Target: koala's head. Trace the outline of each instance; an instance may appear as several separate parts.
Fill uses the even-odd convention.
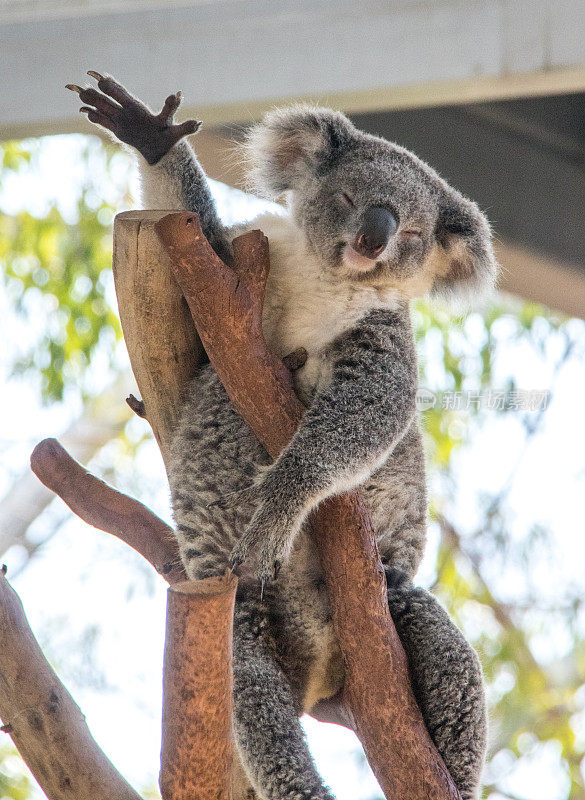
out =
[[[476,205],[448,185],[436,172],[406,149],[358,130],[343,114],[326,109],[298,106],[272,111],[250,131],[245,147],[251,183],[256,192],[272,200],[286,195],[293,218],[304,233],[308,244],[330,275],[367,285],[395,287],[411,298],[429,291],[445,294],[476,292],[494,285],[497,267],[492,248],[489,224]]]

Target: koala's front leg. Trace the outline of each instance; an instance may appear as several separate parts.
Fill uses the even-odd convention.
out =
[[[139,160],[143,206],[155,209],[185,209],[199,213],[202,228],[211,245],[222,259],[229,261],[230,251],[224,227],[219,219],[206,177],[192,149],[183,138],[197,132],[202,122],[191,119],[179,124],[174,124],[174,115],[181,103],[181,91],[166,97],[161,113],[155,114],[110,76],[105,76],[90,70],[89,75],[97,81],[98,89],[70,84],[66,87],[77,93],[84,104],[80,109],[90,121],[108,130],[120,141],[134,148],[144,158]]]
[[[201,125],[200,121],[188,120],[180,124],[174,124],[173,119],[181,101],[181,92],[168,96],[160,113],[155,115],[147,107],[134,97],[120,84],[109,76],[103,76],[94,71],[88,71],[89,75],[96,79],[99,91],[90,87],[82,87],[69,83],[66,88],[76,92],[84,104],[79,111],[87,114],[89,120],[109,130],[116,138],[138,150],[150,165],[156,164],[182,137],[196,132]]]
[[[295,537],[307,515],[325,498],[358,487],[381,465],[408,428],[415,414],[416,360],[408,310],[403,308],[398,311],[378,310],[370,313],[356,326],[332,342],[329,354],[332,365],[332,379],[326,387],[319,391],[303,418],[292,440],[273,465],[263,472],[257,484],[258,505],[250,524],[231,554],[231,563],[235,568],[253,553],[258,559],[257,574],[261,581],[271,580],[289,554]]]

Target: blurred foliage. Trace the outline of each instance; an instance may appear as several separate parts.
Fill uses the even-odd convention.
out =
[[[117,155],[113,148],[100,146],[102,158],[98,175],[88,174],[80,190],[72,222],[67,222],[54,201],[42,218],[36,217],[26,210],[0,216],[0,264],[6,288],[18,312],[41,321],[39,337],[23,350],[14,361],[14,372],[33,371],[40,375],[42,397],[46,402],[62,400],[66,382],[79,384],[86,368],[100,345],[111,355],[114,342],[121,334],[118,316],[108,301],[107,293],[111,282],[111,227],[114,214],[123,202],[122,196],[106,201],[96,187],[102,181],[111,181],[112,159]],[[2,168],[0,183],[34,165],[40,143],[31,140],[23,142],[9,142],[0,148]],[[81,157],[87,160],[95,144],[92,140]]]
[[[27,800],[31,795],[33,788],[33,783],[28,774],[23,771],[22,762],[19,757],[14,748],[9,745],[3,744],[0,747],[0,797],[2,800],[10,798],[10,800]]]
[[[491,707],[491,745],[486,774],[486,797],[518,799],[530,796],[511,789],[510,777],[546,755],[551,756],[558,774],[558,798],[584,799],[583,760],[585,753],[585,632],[581,589],[562,581],[562,591],[546,593],[530,579],[536,568],[536,558],[552,558],[553,534],[540,524],[512,536],[515,513],[508,500],[524,451],[546,418],[545,408],[519,409],[509,403],[489,409],[475,402],[460,408],[444,401],[455,394],[487,392],[493,385],[510,395],[518,391],[514,370],[500,365],[510,352],[538,354],[547,365],[541,387],[554,390],[555,375],[569,359],[583,359],[583,327],[536,304],[499,298],[483,312],[460,317],[452,312],[420,302],[413,311],[421,365],[421,384],[435,401],[423,414],[431,483],[431,525],[439,544],[434,589],[482,655]],[[0,258],[8,291],[23,317],[37,315],[34,340],[15,356],[14,369],[42,375],[42,395],[46,402],[59,400],[67,386],[82,384],[86,370],[100,352],[110,359],[120,330],[111,302],[111,218],[127,200],[122,192],[105,200],[104,187],[112,179],[114,153],[94,141],[80,157],[100,162],[100,169],[89,170],[79,189],[74,217],[68,220],[54,202],[40,218],[25,210],[0,218]],[[525,445],[516,463],[504,452],[501,487],[496,493],[479,496],[476,529],[458,528],[458,457],[471,447],[477,432],[494,417],[513,418],[524,434]],[[7,175],[30,170],[38,153],[38,142],[5,144],[1,149],[0,190]],[[27,798],[28,780],[3,771],[4,750],[0,754],[0,797]],[[562,659],[544,657],[534,644],[553,628],[569,642]]]
[[[479,651],[484,669],[490,703],[490,747],[484,796],[516,799],[527,795],[506,791],[508,780],[525,760],[528,764],[552,748],[558,767],[558,797],[584,799],[585,715],[585,619],[583,613],[583,585],[571,587],[561,574],[558,589],[546,592],[541,584],[531,587],[531,574],[538,561],[555,559],[551,532],[536,523],[525,535],[510,536],[514,515],[508,499],[529,444],[545,420],[547,404],[531,409],[503,408],[488,410],[471,405],[465,410],[442,409],[440,403],[422,414],[431,471],[440,490],[432,494],[431,518],[441,533],[434,590]],[[455,392],[469,389],[472,395],[489,388],[500,355],[519,344],[547,358],[551,375],[542,380],[554,396],[555,378],[570,358],[582,362],[585,352],[584,325],[560,316],[537,304],[510,300],[492,304],[483,315],[472,314],[463,321],[420,304],[415,317],[420,350],[426,351],[430,339],[440,343],[432,363],[422,361],[421,385]],[[524,442],[518,462],[503,460],[501,487],[495,494],[480,496],[481,513],[475,530],[460,532],[449,518],[458,505],[456,452],[468,446],[490,414],[513,415],[524,431]],[[562,659],[536,659],[531,644],[539,637],[549,638],[553,628],[557,636],[563,632],[571,644]],[[513,375],[508,375],[504,387],[510,396],[519,391]],[[517,590],[511,588],[515,573],[523,575]],[[437,362],[443,366],[443,375],[436,376]],[[459,422],[454,436],[453,421]],[[466,326],[474,328],[464,336]]]

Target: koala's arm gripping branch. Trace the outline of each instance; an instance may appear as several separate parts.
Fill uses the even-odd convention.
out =
[[[273,465],[264,472],[259,483],[259,489],[274,487],[271,494],[282,504],[269,524],[273,527],[297,507],[297,524],[303,519],[307,508],[314,508],[319,501],[360,485],[379,467],[381,455],[392,451],[411,423],[415,412],[416,362],[408,309],[404,308],[401,312],[379,310],[370,313],[349,331],[336,339],[328,348],[332,366],[332,373],[325,387],[316,394],[310,406],[305,412],[292,439]],[[290,486],[294,497],[285,497],[282,486]]]
[[[370,520],[357,495],[348,494],[326,500],[313,516],[315,536],[327,582],[337,635],[346,661],[345,698],[355,719],[355,726],[372,767],[387,798],[406,800],[456,800],[459,796],[451,778],[429,736],[410,686],[406,658],[388,611],[384,576],[379,560]],[[241,265],[233,273],[219,259],[203,237],[196,215],[182,213],[167,216],[154,226],[170,257],[172,269],[192,312],[201,340],[233,403],[274,458],[292,437],[303,411],[282,363],[268,352],[261,330],[261,309],[269,254],[265,237],[257,230],[237,239],[233,260]],[[237,252],[251,254],[243,268]]]

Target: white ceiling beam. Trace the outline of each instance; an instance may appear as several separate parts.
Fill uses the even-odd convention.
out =
[[[585,319],[585,273],[581,269],[504,242],[497,245],[496,252],[501,268],[499,283],[499,289],[531,301],[541,303],[566,315]]]
[[[298,0],[292,3],[269,0],[202,0],[185,5],[152,0],[130,0],[122,13],[114,0],[102,0],[101,4],[75,2],[71,7],[78,15],[65,16],[65,5],[53,0],[53,16],[26,18],[0,25],[0,137],[89,129],[78,117],[76,100],[62,87],[69,82],[82,82],[86,69],[111,72],[150,104],[159,105],[167,93],[182,88],[187,106],[211,124],[252,119],[272,104],[295,99],[315,100],[356,112],[585,90],[585,4],[580,0],[556,0],[554,15],[545,0],[395,0],[391,3],[373,0]],[[34,0],[11,0],[12,11],[24,3],[23,10],[34,11]]]
[[[0,0],[0,25],[15,22],[55,18],[76,18],[87,16],[127,11],[148,10],[186,6],[192,6],[209,2],[214,2],[218,0]]]

